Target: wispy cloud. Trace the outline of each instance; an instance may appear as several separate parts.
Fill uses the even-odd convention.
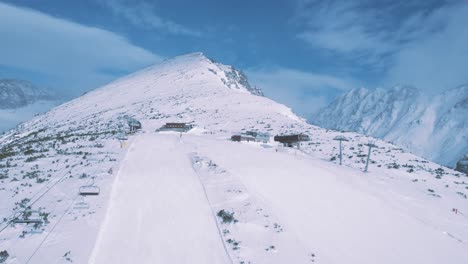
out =
[[[422,36],[402,46],[393,56],[391,65],[388,70],[383,82],[388,85],[394,84],[396,82],[403,82],[414,85],[429,92],[440,92],[441,90],[450,89],[462,84],[468,84],[468,3],[458,6],[448,6],[437,10],[425,18],[423,22],[439,26],[437,30]]]
[[[303,71],[294,69],[279,67],[271,67],[267,68],[253,68],[246,71],[252,84],[258,85],[265,93],[268,97],[290,106],[294,106],[294,110],[302,116],[307,117],[328,103],[331,97],[343,91],[356,87],[359,84],[355,81],[350,79]]]
[[[181,25],[173,21],[165,19],[158,15],[153,4],[143,0],[128,1],[120,0],[99,0],[99,3],[109,8],[114,14],[122,17],[135,26],[158,30],[177,35],[184,35],[188,36],[199,37],[202,35],[200,31]]]
[[[111,80],[116,77],[115,72],[123,73],[130,72],[161,60],[160,56],[132,44],[124,37],[108,31],[96,28],[85,26],[65,20],[56,18],[43,13],[28,9],[16,7],[11,5],[0,3],[0,35],[4,36],[1,41],[0,58],[0,65],[11,68],[45,75],[54,80],[54,86],[68,91],[79,92],[95,87]]]
[[[371,1],[367,0],[351,1],[334,1],[304,0],[299,2],[295,19],[303,28],[297,36],[310,44],[323,48],[343,53],[356,52],[366,52],[370,54],[381,55],[396,51],[399,45],[413,40],[427,32],[433,31],[437,25],[430,23],[425,23],[425,17],[438,8],[437,0],[425,1],[424,5],[417,4],[415,0],[402,3],[395,1]]]
[[[365,22],[370,19],[359,12],[357,1],[330,2],[324,3],[317,1],[305,1],[301,3],[297,17],[297,19],[304,23],[304,28],[297,36],[309,44],[332,51],[345,53],[356,52],[363,52],[379,54],[383,54],[389,52],[393,47],[384,41],[385,36],[381,33],[372,31]]]
[[[349,58],[354,61],[356,67],[380,67],[385,75],[382,79],[382,84],[391,85],[395,83],[409,83],[424,89],[435,90],[442,89],[468,81],[468,74],[465,70],[468,66],[466,55],[468,50],[468,8],[468,3],[464,1],[429,0],[425,1],[411,0],[402,2],[386,0],[378,1],[363,0],[355,1],[333,1],[303,0],[298,2],[297,13],[293,20],[300,30],[297,37],[313,47],[331,52],[335,55]]]

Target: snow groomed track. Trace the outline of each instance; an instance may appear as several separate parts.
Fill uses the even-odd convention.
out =
[[[89,263],[230,263],[217,230],[216,223],[197,176],[193,170],[185,149],[174,135],[153,135],[139,136],[131,146],[120,171],[111,196],[108,212]]]
[[[285,257],[292,263],[303,263],[312,261],[320,263],[441,263],[448,260],[452,263],[464,263],[468,258],[468,248],[464,239],[466,229],[457,219],[447,219],[434,215],[434,207],[425,204],[432,198],[425,196],[407,196],[384,175],[365,174],[352,168],[338,166],[309,156],[297,150],[285,150],[276,152],[274,148],[263,148],[257,144],[234,143],[201,135],[184,135],[181,140],[178,134],[158,134],[150,133],[137,136],[129,150],[114,185],[106,218],[103,224],[89,263],[231,263],[226,247],[232,247],[227,238],[235,235],[241,249],[235,253],[237,257],[259,263],[268,258],[270,263],[284,263]],[[194,153],[218,164],[220,173],[207,171],[202,181],[191,163]],[[228,195],[232,200],[223,200],[221,192],[210,201],[205,195],[203,184],[214,181],[217,185],[205,186],[205,190],[217,186],[235,191],[240,184],[245,186],[243,192],[237,196]],[[235,217],[241,221],[228,227],[220,224],[214,213],[223,207],[236,212]],[[245,208],[256,201],[267,211],[268,215],[253,218]],[[258,224],[272,219],[280,225],[279,232],[265,233],[270,226]],[[272,255],[265,255],[264,238],[271,236]],[[223,234],[223,230],[230,230],[230,235]],[[304,262],[305,255],[309,260]]]

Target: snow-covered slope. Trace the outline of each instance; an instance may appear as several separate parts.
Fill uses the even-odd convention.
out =
[[[468,84],[448,91],[431,98],[426,98],[415,88],[403,86],[399,86],[389,90],[380,89],[370,90],[362,88],[351,90],[338,98],[311,118],[311,122],[320,126],[333,129],[357,132],[385,139],[405,148],[409,151],[439,163],[454,167],[457,162],[467,152],[468,146]]]
[[[342,133],[351,140],[345,144],[343,167],[336,164],[337,142],[332,139],[341,133],[309,125],[286,107],[262,96],[250,89],[246,79],[229,77],[232,68],[215,63],[198,52],[171,59],[123,78],[58,107],[21,125],[0,138],[0,201],[0,214],[3,220],[0,226],[0,256],[7,256],[6,263],[318,263],[465,263],[468,258],[467,200],[468,186],[466,176],[403,151],[394,145],[376,139],[369,172],[362,172],[367,151],[365,144],[374,139],[355,133]],[[273,142],[267,144],[230,142],[231,133],[247,130],[265,131],[273,134],[306,132],[312,140],[302,145],[300,150],[284,148]],[[155,132],[164,122],[195,122],[196,127],[186,135],[168,132]],[[142,121],[143,130],[130,136],[128,141],[120,142],[118,134],[126,128],[125,115]],[[39,211],[37,216],[45,222],[41,226],[16,224],[11,221],[29,214],[30,209]],[[101,187],[99,196],[83,197],[78,195],[79,187],[91,184]]]
[[[39,88],[27,81],[14,79],[0,79],[0,132],[13,128],[18,124],[31,118],[35,115],[47,111],[60,103],[58,96],[44,89]]]

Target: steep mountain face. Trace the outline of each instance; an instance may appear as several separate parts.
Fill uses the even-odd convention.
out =
[[[22,80],[10,79],[0,79],[0,109],[11,109],[20,108],[33,103],[40,100],[51,100],[55,97],[48,92],[35,86],[31,83],[27,81]]]
[[[456,170],[462,172],[466,173],[468,176],[468,155],[465,155],[464,157],[457,162],[456,166]]]
[[[363,89],[354,89],[342,95],[328,106],[320,111],[310,121],[320,126],[333,129],[357,132],[385,139],[403,147],[412,152],[437,162],[453,167],[460,158],[465,154],[468,147],[468,125],[466,117],[468,116],[468,86],[465,85],[445,92],[432,98],[424,98],[417,89],[403,86],[399,86],[389,90],[379,89],[373,90]]]
[[[0,79],[0,133],[9,129],[13,128],[21,122],[28,120],[37,114],[46,112],[53,107],[61,103],[60,98],[53,93],[44,89],[39,88],[27,81],[12,79]]]
[[[241,71],[236,69],[232,66],[223,65],[223,64],[216,63],[216,64],[219,68],[223,70],[225,76],[222,80],[226,86],[230,87],[232,89],[247,91],[254,95],[263,96],[263,93],[261,89],[257,87],[252,87],[248,81],[247,76]],[[217,74],[216,70],[211,72]]]
[[[464,214],[454,214],[452,208],[468,213],[467,194],[468,184],[464,175],[404,151],[393,144],[356,133],[332,131],[311,125],[292,113],[291,109],[259,95],[260,90],[252,90],[245,77],[231,67],[216,63],[198,52],[174,58],[122,78],[33,118],[0,137],[0,201],[0,252],[7,257],[6,263],[235,263],[463,263],[468,257],[465,243],[468,239]],[[249,142],[236,143],[229,140],[234,132],[257,131],[275,134],[304,133],[312,140],[302,143],[300,149],[285,148],[272,140],[266,144]],[[156,131],[166,122],[192,122],[196,126],[188,134]],[[337,166],[338,149],[335,136],[345,136],[343,166]],[[129,133],[128,116],[141,121],[142,129],[136,133]],[[78,194],[80,188],[92,188],[100,191],[98,195],[86,197]],[[364,173],[369,141],[376,145],[371,152],[369,172]],[[43,223],[26,225],[14,221],[26,217],[38,219]],[[128,141],[123,139],[122,132],[127,132]]]

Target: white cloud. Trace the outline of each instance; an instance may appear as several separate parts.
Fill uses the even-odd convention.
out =
[[[40,101],[21,108],[15,109],[0,109],[0,133],[1,133],[15,127],[19,123],[33,118],[36,114],[45,112],[52,108],[61,102]]]
[[[393,59],[393,63],[389,69],[384,81],[388,85],[392,85],[396,82],[402,82],[414,85],[422,89],[432,92],[439,92],[442,90],[453,88],[461,84],[468,83],[468,4],[465,5],[448,7],[440,9],[424,20],[428,23],[437,23],[443,27],[438,31],[420,38],[402,47],[395,55]],[[444,18],[443,25],[437,22]]]
[[[305,117],[309,116],[328,103],[330,94],[354,88],[358,85],[355,81],[348,79],[326,75],[285,68],[276,67],[267,69],[251,69],[247,70],[247,74],[251,83],[259,86],[265,92],[266,96],[291,107],[299,114]]]
[[[133,1],[128,4],[121,0],[99,0],[100,3],[111,9],[113,13],[124,18],[135,26],[137,26],[159,30],[171,33],[172,34],[199,37],[201,36],[201,32],[179,24],[169,20],[164,19],[155,13],[153,5],[145,1]]]
[[[0,43],[0,64],[12,68],[43,74],[52,79],[52,86],[60,86],[64,89],[74,89],[83,91],[112,80],[116,75],[111,72],[130,72],[161,60],[160,56],[132,44],[125,38],[109,31],[82,25],[62,19],[55,18],[46,14],[29,9],[21,8],[6,4],[0,3],[0,35],[2,39]]]
[[[368,24],[372,19],[373,15],[361,9],[359,1],[332,1],[328,2],[314,1],[301,1],[296,18],[304,24],[304,29],[297,36],[309,44],[320,48],[343,53],[364,53],[380,55],[391,51],[393,47],[386,39],[386,35],[372,28],[376,24],[372,25]]]
[[[298,9],[295,20],[302,28],[297,36],[312,47],[334,52],[334,55],[350,59],[354,62],[354,66],[362,71],[378,69],[382,74],[380,84],[388,87],[399,83],[410,84],[429,92],[436,92],[468,82],[468,2],[430,0],[426,1],[411,0],[403,2],[393,1],[327,1],[305,0],[299,2]]]

